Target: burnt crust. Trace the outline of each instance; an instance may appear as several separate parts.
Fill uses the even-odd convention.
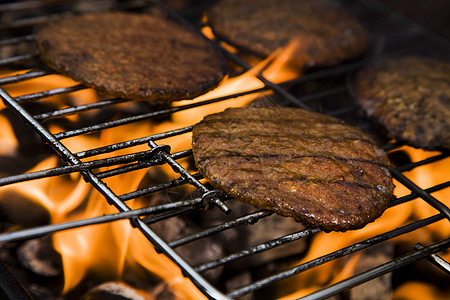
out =
[[[428,58],[415,56],[387,59],[373,65],[360,72],[355,81],[355,96],[363,111],[372,119],[383,127],[391,137],[415,147],[427,149],[450,149],[450,64],[446,62]]]
[[[332,2],[324,0],[285,0],[281,1],[271,0],[221,0],[207,11],[208,22],[216,35],[230,42],[239,48],[250,51],[266,58],[278,48],[286,46],[293,38],[298,38],[299,43],[291,59],[300,66],[334,65],[346,60],[354,59],[361,55],[367,50],[369,43],[369,35],[359,22],[341,7]]]
[[[213,88],[222,80],[226,73],[226,59],[212,43],[198,34],[190,31],[171,21],[157,16],[115,12],[107,12],[66,17],[45,25],[37,31],[36,40],[41,59],[52,68],[104,93],[115,96],[162,103],[193,98]]]
[[[226,192],[237,199],[261,208],[273,210],[279,215],[291,217],[307,226],[317,226],[327,231],[343,231],[360,228],[379,217],[387,207],[393,195],[393,187],[392,178],[388,169],[388,160],[385,152],[378,148],[374,141],[359,130],[329,116],[294,108],[268,108],[249,107],[228,109],[223,112],[207,116],[193,128],[193,152],[197,167],[213,186]]]

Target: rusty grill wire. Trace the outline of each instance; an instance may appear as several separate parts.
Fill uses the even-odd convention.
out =
[[[180,165],[177,160],[192,156],[192,149],[172,153],[170,145],[158,144],[158,141],[190,132],[194,124],[190,126],[75,153],[66,148],[62,140],[72,137],[93,133],[127,124],[169,115],[175,112],[264,91],[272,91],[292,105],[312,109],[308,104],[328,96],[341,95],[350,96],[346,85],[338,85],[306,96],[298,97],[289,92],[289,87],[318,79],[348,75],[365,65],[364,60],[328,69],[315,71],[295,79],[275,85],[261,75],[257,76],[266,86],[246,92],[206,100],[178,107],[171,107],[103,122],[53,134],[43,124],[47,120],[104,108],[130,101],[126,99],[110,99],[38,114],[34,114],[25,109],[23,104],[47,98],[53,95],[67,94],[88,88],[80,84],[71,87],[57,88],[16,97],[12,97],[1,87],[0,94],[5,104],[38,134],[67,164],[54,168],[0,178],[0,186],[71,173],[78,173],[105,197],[106,201],[118,209],[118,213],[58,224],[54,224],[0,234],[0,243],[33,238],[63,230],[126,219],[130,219],[131,225],[139,229],[156,248],[178,265],[186,276],[210,299],[236,298],[328,262],[413,231],[446,218],[450,220],[450,209],[430,194],[450,187],[449,180],[423,190],[402,173],[449,157],[447,151],[421,161],[413,162],[391,169],[394,178],[410,190],[411,194],[392,200],[391,207],[419,198],[426,202],[439,212],[435,215],[380,234],[281,272],[276,273],[231,291],[221,292],[201,275],[205,271],[266,251],[285,244],[317,234],[320,230],[315,228],[301,230],[233,253],[214,261],[192,267],[176,253],[175,248],[242,225],[251,225],[272,215],[270,211],[260,210],[246,214],[168,243],[152,231],[149,225],[165,219],[214,206],[226,213],[231,212],[227,202],[232,200],[218,191],[211,189],[199,181],[203,177],[198,173],[191,173]],[[418,260],[427,259],[450,275],[450,265],[435,254],[450,247],[450,238],[423,247],[419,242],[410,253],[313,293],[302,299],[322,299],[378,277]],[[143,188],[126,194],[116,195],[102,179],[167,163],[180,176],[175,180]],[[192,185],[200,192],[200,196],[191,199],[130,210],[127,201],[181,185]],[[2,31],[33,27],[67,13],[59,13],[54,15],[31,16],[1,24]],[[0,86],[46,76],[54,73],[43,67],[21,74],[0,78]],[[27,53],[1,59],[0,67],[6,69],[11,66],[31,63],[37,60],[37,53]],[[25,11],[43,7],[46,3],[39,1],[0,4],[0,12]],[[81,160],[144,144],[150,148],[146,151],[87,161]],[[22,35],[1,37],[0,47],[33,42],[34,36],[28,32]],[[175,20],[192,28],[196,27],[158,1],[152,1],[165,10]],[[228,58],[245,70],[249,70],[251,66],[239,56],[223,49]],[[118,9],[134,9],[147,6],[147,1],[122,1]],[[353,112],[354,107],[347,106],[328,111],[330,115],[340,116]],[[394,142],[384,145],[386,152],[401,148],[402,143]],[[115,167],[99,173],[93,171],[103,167]],[[363,1],[377,6],[375,2]]]

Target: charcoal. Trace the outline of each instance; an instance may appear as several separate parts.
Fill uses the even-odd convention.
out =
[[[9,191],[7,190],[1,193],[0,202],[0,221],[4,222],[8,221],[18,226],[25,227],[30,227],[34,226],[45,225],[50,222],[50,213],[41,205],[28,198],[27,196],[17,191]]]
[[[107,282],[94,287],[91,289],[84,295],[83,300],[149,300],[153,299],[153,297],[135,289],[132,287],[120,282]]]
[[[62,268],[62,263],[60,255],[54,250],[52,241],[50,237],[47,236],[39,238],[33,239],[25,242],[18,248],[17,253],[18,258],[22,265],[33,272],[34,274],[47,277],[62,276],[63,271]]]
[[[392,293],[391,279],[392,275],[389,273],[382,276],[355,287],[350,290],[350,300],[387,300],[391,299]],[[393,256],[394,246],[393,244],[381,244],[368,249],[364,250],[362,256],[355,269],[355,273],[358,274],[369,269],[371,269],[392,260]]]

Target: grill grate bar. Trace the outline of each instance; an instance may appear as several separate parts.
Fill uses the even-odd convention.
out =
[[[441,214],[438,214],[395,229],[365,240],[343,248],[297,266],[290,269],[262,279],[240,289],[238,289],[228,294],[229,297],[234,298],[244,295],[268,285],[282,280],[298,274],[302,272],[325,263],[344,256],[388,240],[406,233],[408,233],[443,219],[445,217]]]
[[[450,275],[450,264],[438,255],[436,254],[432,254],[428,256],[427,255],[427,260],[434,264],[436,266],[443,271],[448,275]],[[414,248],[416,250],[425,248],[424,247],[421,243],[417,243]]]
[[[61,231],[99,224],[122,220],[154,213],[160,213],[169,210],[185,207],[190,207],[202,203],[202,198],[197,198],[195,199],[182,201],[137,209],[112,214],[108,214],[97,217],[89,218],[73,221],[55,224],[47,225],[0,234],[0,242],[7,242],[23,240],[34,238]]]
[[[440,212],[444,214],[446,218],[450,220],[450,208],[445,205],[441,202],[423,190],[414,183],[404,175],[394,168],[390,168],[390,171],[393,175],[395,179],[396,179],[409,189],[414,193],[424,200]]]
[[[181,128],[173,130],[166,132],[160,133],[145,137],[114,144],[98,148],[95,148],[74,154],[79,158],[84,158],[106,153],[130,147],[147,143],[152,140],[158,140],[183,134],[192,131],[193,126],[189,126],[187,127]]]
[[[396,167],[396,169],[400,172],[410,171],[415,168],[418,167],[432,163],[439,161],[448,157],[450,155],[449,154],[445,152],[441,153],[441,154],[430,157],[414,163],[409,164],[404,166]]]
[[[361,60],[356,62],[344,64],[328,69],[326,69],[305,74],[297,78],[287,81],[284,83],[280,83],[280,85],[285,85],[289,86],[296,85],[310,81],[331,77],[344,74],[348,74],[352,72],[360,69],[367,64],[367,60]]]
[[[265,210],[261,210],[263,211],[258,211],[244,216],[239,218],[237,218],[232,221],[220,224],[209,228],[201,232],[188,236],[182,238],[174,241],[168,244],[170,247],[174,248],[194,241],[228,229],[233,228],[239,225],[246,224],[253,224],[260,220],[260,219],[264,218],[273,214],[273,212]]]
[[[32,54],[27,54],[19,55],[12,57],[1,59],[0,60],[0,66],[5,66],[18,63],[23,62],[34,59],[35,58],[38,56],[38,53],[30,53]]]
[[[40,70],[36,71],[29,71],[25,73],[12,76],[11,76],[0,78],[0,84],[5,84],[16,83],[23,80],[32,79],[43,76],[53,74],[45,70]]]
[[[407,202],[414,199],[418,198],[419,196],[413,193],[410,194],[394,200],[391,204],[392,204],[392,206]],[[442,183],[432,187],[426,189],[423,191],[429,194],[430,194],[443,189],[450,187],[450,181],[448,181],[443,183]]]
[[[304,297],[300,298],[303,300],[307,300],[324,299],[350,288],[354,287],[370,280],[376,278],[416,261],[427,257],[433,253],[436,253],[450,247],[450,238],[423,248],[400,257],[392,261],[347,279]]]
[[[60,88],[58,88],[49,90],[41,92],[28,94],[27,95],[19,96],[15,97],[16,102],[25,102],[34,100],[38,100],[43,98],[52,96],[65,93],[69,93],[85,89],[87,88],[82,84],[78,84],[70,87]]]
[[[220,266],[226,263],[232,262],[261,252],[266,251],[271,249],[282,245],[311,235],[320,232],[321,230],[317,228],[312,229],[305,229],[301,231],[284,236],[280,238],[272,240],[244,250],[237,252],[218,260],[208,263],[202,265],[195,268],[196,272],[203,272],[210,269]]]
[[[45,24],[46,23],[50,21],[58,19],[62,17],[68,16],[74,14],[72,13],[62,13],[58,14],[55,14],[42,16],[30,17],[17,20],[4,24],[0,24],[0,30],[4,30],[17,29],[23,27],[28,27]]]
[[[194,211],[197,207],[191,206],[189,207],[188,207],[176,210],[173,210],[165,212],[159,213],[156,215],[148,217],[142,219],[143,222],[148,225],[171,218],[176,216],[180,216]],[[204,200],[203,201],[197,206],[202,208]]]
[[[35,35],[31,34],[30,35],[26,35],[18,37],[16,37],[0,40],[0,47],[11,45],[14,45],[27,42],[33,42],[35,38]]]
[[[32,116],[37,120],[41,121],[47,119],[66,116],[72,114],[95,109],[101,108],[112,105],[126,102],[130,101],[129,99],[115,98],[113,99],[109,99],[78,106],[70,107],[50,112],[48,112]]]
[[[164,164],[164,162],[158,158],[150,160],[143,159],[145,160],[140,160],[136,163],[121,167],[97,173],[95,174],[101,179],[122,174],[152,166]],[[182,151],[172,154],[171,155],[172,159],[176,160],[177,159],[184,158],[192,155],[191,150]]]
[[[136,191],[121,195],[120,198],[123,202],[129,200],[149,194],[164,190],[170,188],[182,185],[188,183],[188,179],[184,178],[179,178],[165,183],[141,189]],[[196,173],[191,175],[197,180],[202,179],[202,175],[200,173]]]

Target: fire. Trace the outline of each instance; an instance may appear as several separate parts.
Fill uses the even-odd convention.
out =
[[[178,299],[200,299],[205,298],[189,280],[182,275],[180,269],[166,257],[156,252],[146,238],[137,230],[133,229],[128,220],[114,222],[55,233],[52,237],[55,249],[61,254],[64,271],[64,283],[63,294],[71,291],[88,275],[93,273],[103,279],[120,281],[126,268],[130,266],[141,266],[162,279],[171,289]],[[1,189],[0,194],[7,192],[22,193],[26,197],[46,208],[50,212],[52,224],[89,218],[117,212],[115,208],[107,204],[103,196],[96,192],[77,173],[72,175],[52,177],[8,186]],[[205,115],[223,110],[228,107],[247,105],[256,95],[251,95],[229,100],[214,104],[175,113],[170,121],[154,124],[148,121],[135,123],[115,128],[103,130],[99,136],[90,135],[68,138],[63,141],[64,145],[74,153],[123,141],[124,137],[128,140],[192,125],[201,120]],[[289,55],[297,45],[293,43],[287,48],[279,51],[241,76],[226,79],[214,90],[193,100],[175,102],[175,106],[190,104],[235,93],[247,91],[264,87],[263,83],[254,76],[261,74],[276,83],[300,76],[300,70],[292,69],[287,62]],[[13,97],[57,88],[74,86],[78,84],[67,77],[56,75],[48,75],[43,77],[7,85],[6,89]],[[135,171],[131,174],[118,175],[103,180],[118,195],[137,190],[148,170],[144,169]],[[69,106],[85,104],[99,100],[98,96],[91,88],[71,93],[53,96],[45,99],[60,109]],[[1,117],[0,124],[6,123],[0,139],[5,141],[0,149],[2,154],[13,154],[17,146],[17,142],[7,120]],[[162,141],[172,146],[172,152],[189,149],[191,140],[189,133]],[[100,155],[94,158],[99,159],[112,155],[116,156],[149,149],[146,144],[131,149],[119,150],[111,154]],[[30,172],[57,167],[58,161],[54,157],[45,160],[33,168]],[[133,209],[147,205],[143,199],[137,199],[126,203]],[[53,134],[62,131],[62,129],[53,124],[49,129]],[[71,121],[76,121],[76,116],[70,116]],[[168,172],[169,166],[162,166]],[[24,71],[16,74],[22,74],[28,71]]]
[[[0,155],[10,156],[14,155],[16,151],[18,146],[18,142],[14,134],[12,127],[7,119],[7,118],[2,115],[0,115],[0,128],[3,128],[0,132]]]
[[[435,288],[431,285],[418,282],[411,281],[411,282],[406,283],[400,287],[396,290],[393,296],[394,299],[400,299],[421,300],[448,300],[449,296],[445,294],[441,291]]]
[[[121,280],[127,266],[140,266],[164,280],[179,299],[200,299],[205,298],[189,280],[184,277],[178,267],[166,257],[156,252],[144,236],[132,227],[127,219],[53,234],[54,247],[62,256],[65,280],[63,293],[71,292],[89,273],[95,273],[106,280]],[[0,189],[0,197],[7,192],[18,193],[45,207],[51,214],[52,223],[83,219],[118,212],[106,202],[104,197],[92,189],[78,174],[48,178],[12,185]],[[201,120],[205,115],[222,111],[227,108],[247,105],[256,97],[252,94],[174,113],[169,121],[154,123],[148,121],[135,123],[101,131],[99,136],[83,136],[65,139],[63,144],[73,152],[77,152],[123,141],[125,136],[128,140],[193,125]],[[306,262],[352,244],[403,225],[415,219],[422,219],[436,213],[434,209],[419,199],[390,208],[379,219],[360,230],[345,232],[320,233],[315,235],[308,252],[300,263]],[[214,90],[193,100],[174,102],[175,107],[191,104],[232,94],[263,88],[265,84],[256,77],[260,74],[274,83],[297,78],[303,72],[290,63],[290,55],[299,45],[295,39],[287,48],[281,49],[242,75],[234,78],[227,78]],[[361,254],[357,253],[344,260],[340,259],[309,270],[280,284],[282,292],[288,291],[293,293],[280,295],[284,299],[293,299],[303,296],[353,275]],[[59,75],[49,75],[15,84],[9,84],[6,89],[13,97],[49,89],[72,86],[78,83]],[[448,178],[449,158],[436,164],[428,164],[405,173],[410,178],[424,188],[443,182],[443,178]],[[143,169],[105,179],[106,184],[118,195],[137,190],[148,170]],[[450,223],[441,221],[411,233],[399,237],[394,240],[414,243],[418,240],[417,235],[421,235],[420,241],[431,241],[450,236]],[[71,93],[45,98],[59,108],[90,103],[101,99],[92,89],[87,89]],[[14,155],[18,145],[8,121],[0,114],[0,155]],[[161,141],[172,146],[172,152],[189,149],[191,141],[190,133]],[[405,295],[411,286],[432,296],[438,297],[436,291],[418,284],[399,288],[394,295]],[[414,162],[431,156],[435,153],[404,147]],[[57,158],[49,158],[37,165],[29,172],[57,167]],[[145,144],[132,149],[120,150],[108,155],[114,156],[150,149]],[[395,195],[399,197],[409,194],[408,190],[396,181]],[[444,199],[450,206],[448,189],[433,194],[439,199]],[[145,201],[133,200],[128,203],[133,210],[146,205]],[[61,128],[52,125],[50,132],[60,132]],[[76,116],[72,116],[71,120],[76,122]],[[100,155],[96,159],[108,156]]]

